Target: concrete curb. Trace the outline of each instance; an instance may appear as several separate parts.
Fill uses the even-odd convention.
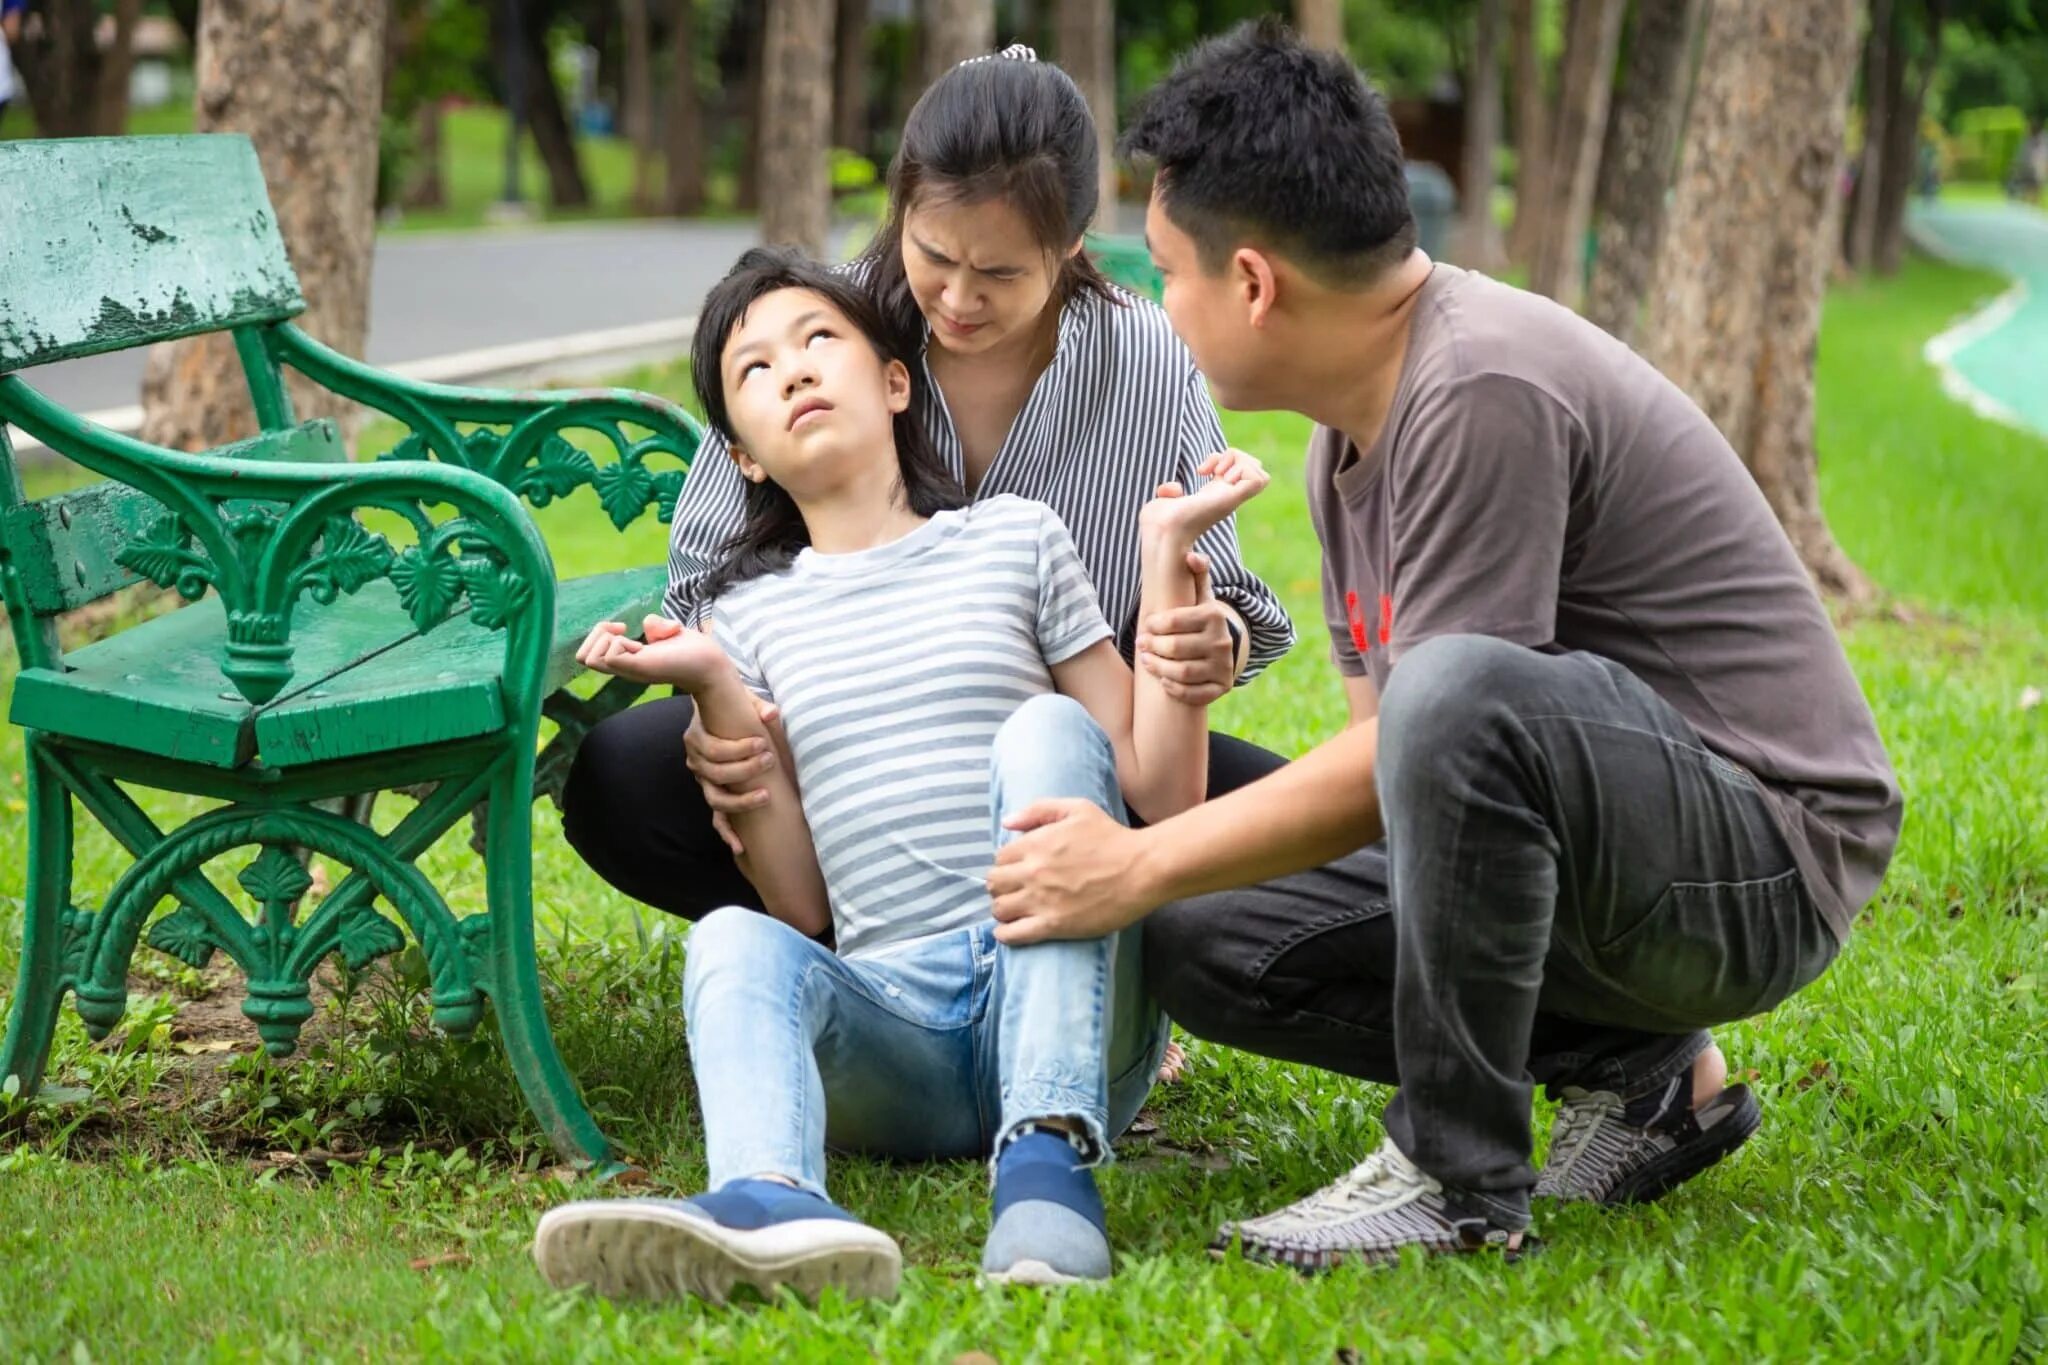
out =
[[[548,381],[573,384],[601,378],[638,365],[667,362],[687,353],[696,323],[694,316],[484,348],[379,367],[417,382],[515,387],[528,387]],[[88,421],[124,434],[134,434],[142,425],[143,411],[138,404],[81,414]],[[32,436],[16,432],[14,449],[18,457],[44,453],[46,448]]]

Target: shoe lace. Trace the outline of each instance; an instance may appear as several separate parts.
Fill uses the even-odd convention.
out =
[[[1596,1091],[1568,1098],[1559,1110],[1557,1126],[1548,1162],[1551,1167],[1568,1169],[1587,1157],[1595,1148],[1594,1138],[1604,1124],[1624,1113],[1625,1105],[1618,1095],[1608,1091]]]
[[[1388,1141],[1362,1162],[1326,1187],[1321,1202],[1347,1212],[1367,1212],[1411,1194],[1426,1178]]]

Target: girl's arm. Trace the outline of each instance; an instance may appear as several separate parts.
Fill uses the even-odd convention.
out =
[[[1051,669],[1057,689],[1081,702],[1110,736],[1117,755],[1119,781],[1129,806],[1148,823],[1155,823],[1201,803],[1206,793],[1208,748],[1207,707],[1175,700],[1150,669],[1130,670],[1105,640]],[[1214,477],[1195,495],[1183,496],[1177,485],[1166,485],[1140,515],[1141,567],[1140,620],[1153,613],[1192,606],[1208,598],[1208,563],[1193,549],[1198,539],[1266,485],[1268,475],[1253,457],[1229,451],[1217,460]]]
[[[712,635],[690,629],[647,642],[632,640],[616,622],[598,626],[577,653],[580,662],[596,671],[653,684],[669,684],[692,695],[706,731],[725,740],[764,739],[772,745],[776,740],[734,664]],[[786,751],[781,761],[757,779],[770,795],[765,803],[729,816],[747,852],[739,857],[741,868],[758,891],[768,912],[809,936],[817,936],[831,925],[830,904]]]

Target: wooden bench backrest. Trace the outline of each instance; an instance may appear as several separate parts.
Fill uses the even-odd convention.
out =
[[[283,243],[253,146],[244,136],[219,135],[0,142],[0,373],[245,325],[274,323],[303,313],[305,304]]]

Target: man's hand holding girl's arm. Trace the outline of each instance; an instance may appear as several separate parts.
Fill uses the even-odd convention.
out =
[[[1236,608],[1205,591],[1187,605],[1150,609],[1141,605],[1137,643],[1139,666],[1161,682],[1169,696],[1192,706],[1211,705],[1231,690],[1250,659],[1250,628]],[[1195,472],[1214,479],[1222,469],[1238,469],[1245,460],[1257,467],[1257,461],[1239,451],[1225,450],[1206,456]],[[1178,494],[1178,485],[1162,485]]]
[[[713,636],[652,615],[644,620],[644,641],[629,638],[622,623],[608,622],[596,626],[578,651],[578,661],[593,670],[654,685],[667,684],[689,693],[696,702],[697,720],[707,734],[727,742],[774,746],[773,707],[762,705]],[[817,935],[831,925],[829,903],[787,757],[763,770],[759,780],[764,796],[730,816],[738,841],[756,852],[739,856],[741,868],[760,893],[769,911],[806,934]]]
[[[1115,742],[1120,784],[1132,809],[1150,823],[1198,805],[1206,793],[1208,744],[1206,706],[1199,693],[1178,692],[1142,662],[1134,676],[1105,641],[1053,669],[1058,690],[1081,701]],[[1212,480],[1194,495],[1184,495],[1178,485],[1166,484],[1140,515],[1141,563],[1140,618],[1210,605],[1207,561],[1192,548],[1198,538],[1264,487],[1268,477],[1255,458],[1229,451],[1211,463]]]

